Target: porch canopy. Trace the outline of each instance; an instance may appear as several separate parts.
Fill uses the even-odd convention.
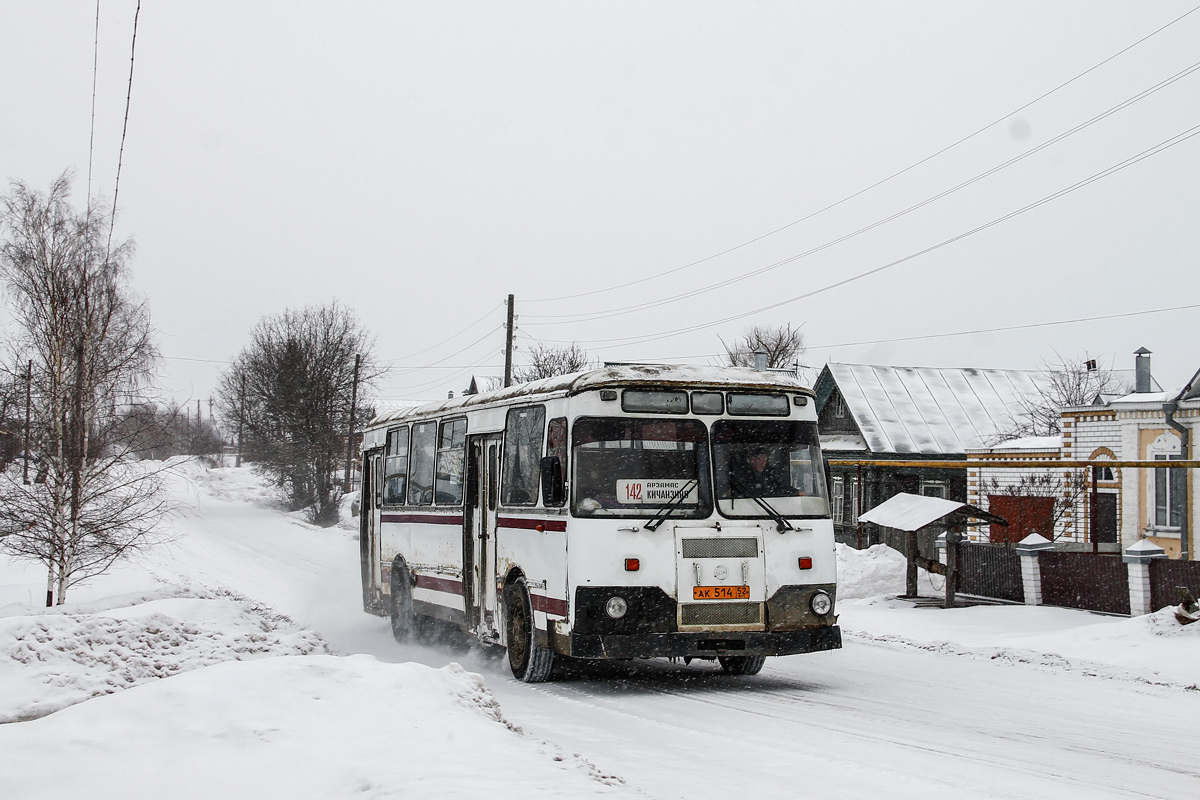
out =
[[[969,504],[935,497],[929,497],[906,493],[900,493],[868,511],[859,515],[861,521],[910,532],[940,522],[946,526],[965,524],[971,519],[1007,526],[1008,520]]]

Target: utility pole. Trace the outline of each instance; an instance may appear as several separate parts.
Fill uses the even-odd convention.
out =
[[[356,354],[352,386],[352,392],[347,435],[347,443],[343,491],[348,494],[351,489],[351,465],[353,453],[354,433],[354,428],[356,412],[357,388],[359,379],[361,360],[361,354]]]
[[[514,294],[508,294],[507,300],[506,342],[505,351],[504,387],[508,387],[512,385],[512,367],[513,347],[514,325]]]
[[[237,452],[235,466],[239,468],[242,464],[243,448],[243,440],[246,392],[246,378],[244,372],[241,381],[241,389],[239,403],[238,430],[237,441]]]
[[[28,473],[29,469],[29,443],[31,420],[31,394],[32,372],[32,360],[29,360],[27,368],[27,385],[23,449],[24,453],[23,482],[25,485],[29,485],[30,481]]]
[[[198,397],[196,401],[197,407],[197,428],[199,429],[202,420],[201,411],[201,401]]]

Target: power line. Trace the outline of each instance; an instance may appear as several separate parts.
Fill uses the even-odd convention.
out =
[[[558,325],[594,321],[634,313],[703,294],[743,281],[816,254],[895,220],[953,194],[1054,145],[1182,79],[1200,70],[1200,61],[1123,101],[1086,121],[1012,158],[954,186],[882,219],[802,252],[743,274],[665,298],[616,309],[578,314],[550,315],[525,315],[532,318],[560,320],[555,322],[529,322],[533,326]]]
[[[578,340],[579,344],[611,344],[615,347],[633,346],[689,333],[713,327],[797,302],[879,273],[949,245],[995,226],[1091,184],[1175,146],[1200,134],[1200,124],[1184,131],[1100,172],[1009,213],[962,233],[888,263],[796,296],[744,312],[713,321],[655,334],[595,340]],[[545,340],[561,342],[566,340]]]
[[[136,35],[138,18],[140,14],[140,0],[138,0],[134,18],[131,45],[131,60],[124,119],[121,138],[116,176],[114,184],[114,199],[110,219],[110,229],[106,246],[105,261],[108,260],[115,221],[119,188],[119,181],[123,159],[123,151],[126,137],[129,115],[136,48]]]
[[[841,205],[896,178],[961,145],[1073,83],[1169,28],[1200,9],[1197,6],[1096,64],[1021,106],[947,146],[880,180],[837,201],[782,226],[719,252],[684,265],[635,280],[601,289],[559,297],[533,299],[524,301],[529,303],[554,302],[585,297],[618,290],[663,277],[693,267],[743,248],[795,226]]]
[[[94,38],[93,81],[91,103],[91,117],[89,135],[89,154],[87,180],[86,215],[90,225],[91,197],[91,191],[93,167],[94,139],[98,65],[98,34],[100,14],[100,2],[96,0],[96,14]]]
[[[943,338],[1028,329],[1139,316],[1200,308],[1200,303],[1163,308],[1062,320],[1051,321],[983,329],[872,340],[831,344],[814,344],[807,348],[811,350],[839,348]]]
[[[451,341],[482,322],[497,308],[503,305],[503,302],[490,308],[479,318],[466,327],[446,339],[443,340],[422,350],[411,353],[391,359],[393,362],[410,358],[425,353]]]

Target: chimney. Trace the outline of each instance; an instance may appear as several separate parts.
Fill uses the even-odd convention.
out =
[[[764,370],[768,369],[768,352],[761,346],[753,352],[754,360],[754,367],[758,370]]]
[[[1141,346],[1135,353],[1135,393],[1147,393],[1152,391],[1151,366],[1150,359],[1151,351]]]

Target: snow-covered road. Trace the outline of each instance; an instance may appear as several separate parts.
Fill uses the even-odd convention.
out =
[[[514,682],[499,654],[459,645],[401,646],[392,641],[386,622],[364,614],[360,607],[357,543],[348,531],[318,531],[244,499],[245,479],[223,491],[216,471],[186,501],[178,541],[143,568],[156,576],[230,588],[261,601],[318,631],[337,652],[370,654],[385,662],[418,661],[438,668],[454,660],[483,675],[509,721],[625,780],[627,788],[655,798],[786,796],[920,798],[1018,798],[1191,797],[1200,793],[1195,724],[1200,717],[1200,692],[1180,685],[1188,673],[1137,672],[1081,659],[1029,656],[998,621],[999,615],[1026,614],[1042,638],[1077,629],[1135,623],[1051,609],[988,609],[984,615],[921,610],[843,603],[844,650],[769,660],[761,676],[733,678],[706,664],[676,665],[663,661],[596,665],[548,684],[530,686]],[[1005,649],[982,650],[967,640],[987,636],[971,622],[985,623],[1011,639]],[[920,642],[923,620],[931,620],[939,641],[968,642],[959,649]],[[1185,643],[1200,658],[1200,636]],[[470,770],[470,753],[463,753],[463,769]]]

